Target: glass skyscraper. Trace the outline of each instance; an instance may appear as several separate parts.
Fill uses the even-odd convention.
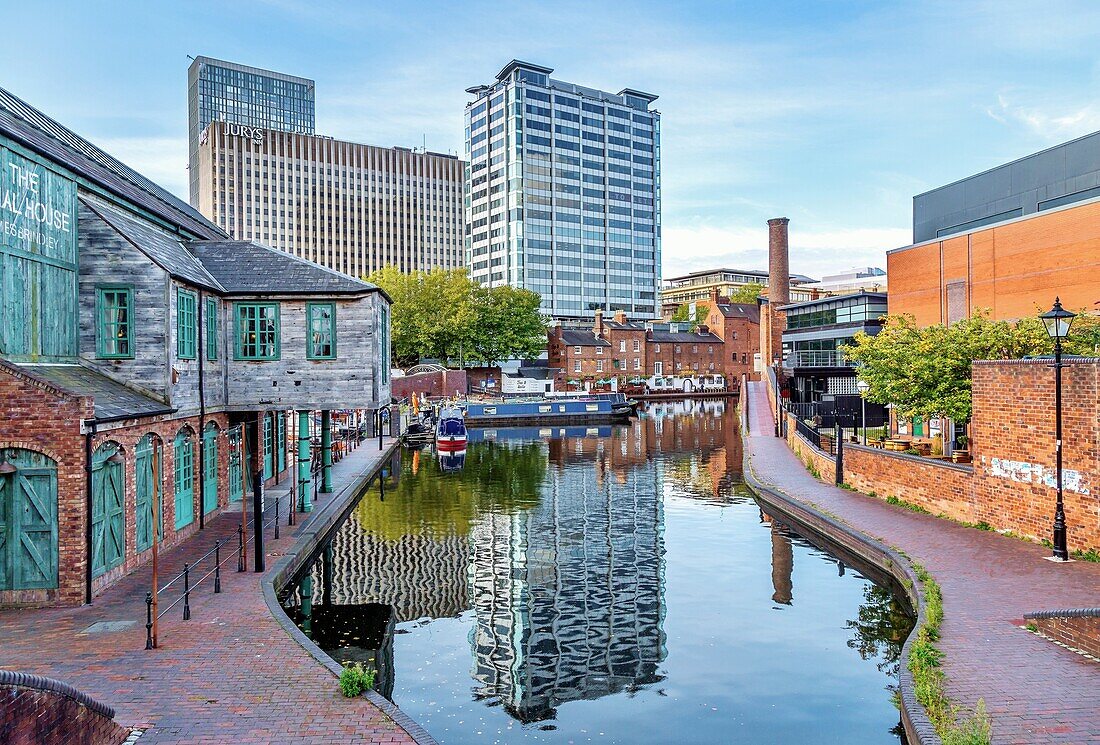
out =
[[[200,56],[193,61],[188,70],[189,179],[191,206],[199,207],[198,151],[202,134],[212,121],[221,121],[250,127],[304,134],[315,134],[315,84],[312,80]]]
[[[541,293],[543,313],[559,319],[592,319],[596,310],[623,310],[637,317],[655,317],[659,310],[657,298],[660,275],[660,113],[649,108],[657,96],[628,88],[614,94],[549,78],[552,69],[513,60],[500,71],[494,83],[466,89],[474,98],[465,109],[466,168],[465,183],[466,259],[472,278],[488,286],[508,284]]]

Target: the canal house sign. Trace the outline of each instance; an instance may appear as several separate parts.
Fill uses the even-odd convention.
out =
[[[0,353],[24,359],[76,357],[77,231],[75,182],[36,162],[17,154],[0,143]]]

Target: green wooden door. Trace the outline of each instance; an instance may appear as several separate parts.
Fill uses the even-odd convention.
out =
[[[125,555],[124,496],[124,463],[114,463],[110,459],[117,450],[116,446],[105,445],[98,448],[93,457],[92,490],[92,562],[93,578],[123,563]]]
[[[286,468],[287,443],[286,424],[286,416],[285,412],[279,412],[276,416],[276,435],[275,440],[277,472],[282,473]]]
[[[203,484],[203,504],[204,514],[208,513],[217,508],[218,500],[218,446],[217,437],[218,431],[216,425],[209,423],[206,427],[203,438],[204,477]]]
[[[228,462],[228,480],[229,502],[237,502],[241,500],[243,491],[241,464],[241,452],[243,445],[241,434],[241,428],[237,426],[236,430],[231,430],[230,448]],[[236,432],[235,437],[232,432]]]
[[[0,461],[6,460],[17,468],[13,474],[0,475],[0,590],[43,589],[56,588],[58,582],[57,477],[55,464],[47,456],[20,449],[0,450]]]
[[[177,530],[193,522],[194,518],[194,450],[192,437],[188,431],[182,431],[175,437],[175,477],[174,482],[175,526]]]
[[[274,467],[274,417],[270,412],[265,414],[263,422],[263,478],[266,480],[272,478],[275,472]]]
[[[156,525],[158,539],[162,535],[161,522],[161,496],[159,492],[160,485],[154,472],[154,447],[152,435],[145,435],[135,448],[135,527],[136,551],[141,552],[151,548],[153,541],[153,526]],[[153,513],[155,508],[157,512],[155,519]]]

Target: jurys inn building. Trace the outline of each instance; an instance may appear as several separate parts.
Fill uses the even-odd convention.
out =
[[[189,82],[193,90],[192,135],[197,137],[193,178],[197,177],[197,209],[235,239],[257,241],[352,276],[363,276],[390,264],[404,271],[462,267],[464,223],[462,189],[464,164],[456,156],[409,149],[369,146],[314,134],[313,81],[201,57],[190,66]]]
[[[561,319],[593,319],[597,310],[626,312],[634,316],[653,318],[660,312],[657,296],[660,280],[660,114],[650,108],[657,96],[628,88],[614,94],[550,78],[551,68],[513,60],[499,72],[494,82],[466,89],[474,97],[465,110],[466,168],[466,262],[474,279],[487,286],[509,284],[541,293],[543,313]]]

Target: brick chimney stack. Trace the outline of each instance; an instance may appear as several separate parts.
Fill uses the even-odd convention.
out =
[[[769,241],[769,278],[768,291],[769,303],[780,305],[789,303],[790,299],[789,249],[788,244],[788,217],[768,219]]]

